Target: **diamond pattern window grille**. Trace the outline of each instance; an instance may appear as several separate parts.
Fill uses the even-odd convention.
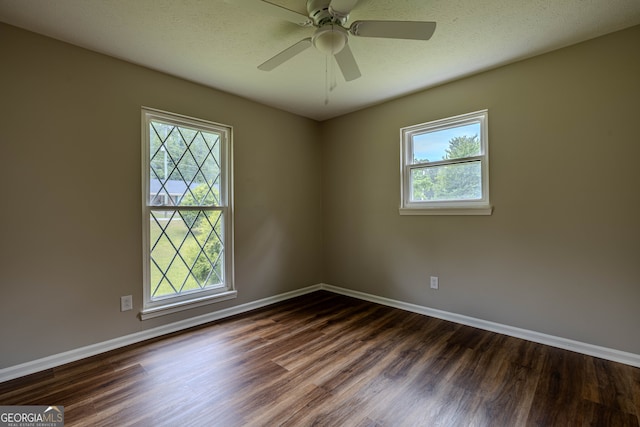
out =
[[[179,211],[151,210],[150,242],[151,266],[151,298],[157,298],[181,294],[191,291],[196,291],[211,287],[221,286],[224,282],[223,271],[224,258],[223,219],[221,212],[200,210]]]
[[[187,128],[170,124],[152,121],[149,125],[150,145],[150,205],[155,206],[220,206],[220,178],[221,174],[220,157],[220,134]]]
[[[154,117],[147,121],[147,153],[148,179],[147,210],[149,223],[148,236],[148,270],[146,277],[145,303],[225,287],[225,220],[226,204],[223,183],[223,143],[225,136],[224,128],[218,132],[216,126],[191,126],[191,122],[169,119],[165,121]]]

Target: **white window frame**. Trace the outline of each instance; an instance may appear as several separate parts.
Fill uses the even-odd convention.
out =
[[[400,159],[401,181],[401,202],[399,210],[400,215],[491,215],[493,209],[490,203],[489,194],[489,165],[488,142],[488,111],[487,109],[401,128]],[[422,168],[426,165],[433,166],[439,166],[465,163],[471,161],[481,161],[482,198],[472,200],[418,201],[411,200],[411,170]],[[413,137],[421,134],[468,125],[474,123],[480,123],[480,139],[481,151],[479,155],[471,157],[428,162],[428,163],[413,164]]]
[[[146,107],[142,107],[142,220],[143,242],[143,308],[140,314],[141,321],[147,319],[234,298],[238,295],[234,287],[233,214],[233,175],[232,171],[233,161],[232,152],[233,130],[231,126],[225,125]],[[186,293],[181,295],[152,299],[151,295],[150,272],[151,259],[150,248],[150,218],[151,210],[173,210],[180,209],[175,206],[161,206],[151,205],[150,194],[150,144],[149,125],[150,121],[155,121],[220,134],[221,138],[220,164],[221,168],[220,183],[220,206],[199,207],[204,210],[220,211],[223,217],[224,272],[223,284],[219,287]]]

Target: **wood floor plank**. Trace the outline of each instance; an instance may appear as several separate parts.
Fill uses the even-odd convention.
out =
[[[573,353],[550,347],[545,353],[545,361],[541,373],[528,422],[534,425],[570,425],[574,423],[581,426],[585,415],[581,410],[583,406],[582,390],[583,386],[583,373],[587,371],[583,356]]]
[[[279,395],[274,397],[274,403],[262,411],[252,411],[249,415],[247,422],[247,426],[272,426],[301,425],[300,421],[303,416],[318,407],[323,405],[332,395],[324,389],[313,384],[307,384],[305,387],[299,387],[295,397]]]
[[[342,427],[463,426],[640,426],[640,369],[351,298],[321,291],[183,331],[0,384],[0,404],[64,404],[66,426],[161,426],[194,425],[228,427],[243,426],[338,426]]]
[[[637,427],[640,425],[636,416],[632,414],[604,405],[588,401],[584,401],[581,410],[583,421],[583,425],[592,426],[614,426]]]
[[[591,391],[583,393],[583,397],[595,403],[603,405],[611,409],[633,414],[637,416],[638,414],[633,391],[633,374],[632,370],[625,366],[597,358],[590,358],[586,361],[587,367],[593,369],[588,371],[591,374],[589,383],[585,385],[585,389]]]

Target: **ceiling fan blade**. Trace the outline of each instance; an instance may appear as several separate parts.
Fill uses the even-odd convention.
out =
[[[230,4],[236,4],[253,10],[259,12],[283,19],[302,26],[311,26],[313,22],[308,16],[272,3],[264,0],[224,0]]]
[[[357,4],[358,0],[332,0],[329,6],[329,10],[332,15],[339,18],[348,16],[349,14]]]
[[[354,80],[360,77],[361,73],[352,52],[347,43],[341,51],[334,55],[337,62],[346,81]]]
[[[429,40],[432,36],[436,27],[436,22],[412,21],[356,21],[351,24],[349,32],[355,36],[385,38],[407,39],[422,40]]]
[[[311,38],[305,38],[281,52],[276,55],[258,66],[258,69],[265,71],[270,71],[285,62],[312,46]]]

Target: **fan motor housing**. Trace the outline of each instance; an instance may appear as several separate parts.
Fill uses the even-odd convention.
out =
[[[307,0],[307,9],[309,16],[314,22],[314,26],[319,27],[330,24],[336,24],[343,25],[347,20],[349,16],[339,17],[333,16],[329,10],[329,6],[332,0]]]

